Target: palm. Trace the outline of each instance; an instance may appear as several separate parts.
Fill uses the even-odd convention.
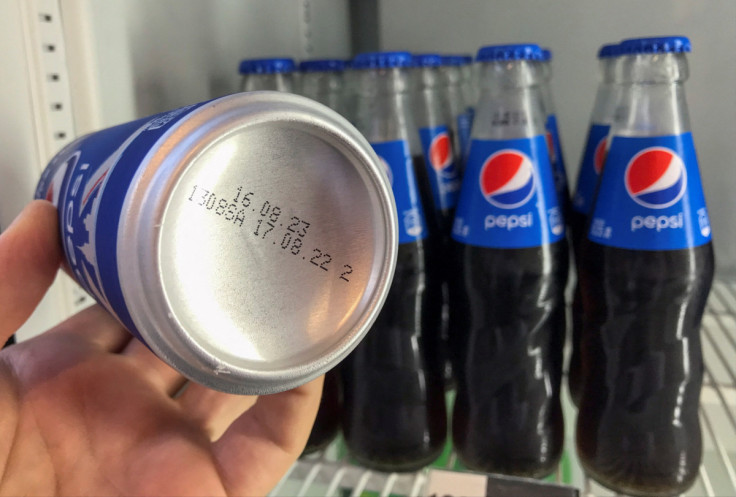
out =
[[[0,495],[255,495],[267,493],[303,449],[318,405],[321,379],[292,391],[258,398],[226,395],[190,383],[182,394],[172,397],[185,383],[181,377],[128,335],[100,308],[91,308],[37,338],[5,349],[0,356]]]

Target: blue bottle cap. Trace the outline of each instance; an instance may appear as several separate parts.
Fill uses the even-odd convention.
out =
[[[393,51],[389,52],[373,52],[358,54],[353,60],[352,65],[353,69],[366,69],[389,68],[393,68],[410,67],[412,63],[412,57],[409,52],[399,51]]]
[[[620,52],[625,55],[644,54],[667,53],[687,53],[691,51],[691,44],[689,39],[684,36],[669,36],[665,37],[657,37],[635,38],[623,40],[620,45]]]
[[[472,57],[464,55],[442,55],[441,58],[441,65],[452,66],[459,66],[466,65],[472,63]]]
[[[606,44],[600,47],[597,57],[601,59],[604,58],[610,58],[619,56],[621,53],[620,44],[617,43],[613,44]]]
[[[542,58],[541,60],[545,62],[550,61],[552,60],[553,56],[552,51],[548,48],[542,48]]]
[[[317,60],[312,60],[302,61],[299,65],[300,71],[305,72],[339,71],[343,71],[346,65],[344,60],[336,59],[319,59]]]
[[[484,46],[479,49],[476,57],[476,61],[492,61],[515,60],[532,60],[539,61],[543,59],[542,49],[536,44],[511,44],[509,45],[502,45]]]
[[[412,56],[412,65],[415,67],[436,67],[442,65],[442,58],[437,54],[416,54]]]
[[[245,59],[240,62],[239,71],[242,74],[264,74],[285,73],[292,72],[296,66],[292,58],[263,58],[261,59]]]

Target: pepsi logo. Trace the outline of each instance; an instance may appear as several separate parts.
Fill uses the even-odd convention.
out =
[[[643,150],[635,155],[627,165],[624,178],[626,189],[630,197],[637,203],[648,208],[661,209],[674,205],[683,195],[686,188],[687,176],[683,160],[671,149],[660,147],[652,147]]]
[[[428,154],[431,167],[439,174],[446,173],[446,169],[453,164],[453,157],[451,141],[447,132],[441,132],[434,137],[430,144]],[[454,173],[454,167],[450,172]]]
[[[378,155],[379,160],[386,174],[387,174],[390,185],[393,186],[394,181],[393,180],[393,176],[392,171],[388,163],[382,156]]]
[[[593,163],[596,174],[600,175],[602,171],[604,166],[607,153],[607,138],[603,137],[597,144],[594,152]]]
[[[504,149],[493,154],[486,160],[481,169],[479,181],[482,193],[485,199],[494,206],[505,209],[511,209],[519,207],[528,202],[533,195],[535,190],[534,169],[531,159],[526,155],[518,150]]]

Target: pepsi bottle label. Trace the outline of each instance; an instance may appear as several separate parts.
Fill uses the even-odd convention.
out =
[[[446,126],[440,126],[423,128],[419,130],[435,206],[439,210],[444,211],[454,208],[457,203],[460,186],[460,176],[454,158],[450,136]]]
[[[468,153],[469,149],[472,125],[472,118],[471,113],[467,111],[458,115],[456,119],[457,123],[458,135],[460,147],[459,156],[462,157],[466,157]]]
[[[463,244],[493,248],[516,248],[533,247],[560,241],[565,233],[564,221],[554,183],[544,135],[534,137],[508,140],[473,140],[464,176],[452,234],[453,239]]]
[[[588,237],[591,241],[604,245],[637,250],[674,250],[698,246],[711,242],[711,229],[703,192],[691,132],[680,135],[653,137],[614,137],[605,164]]]
[[[578,212],[588,215],[592,207],[595,191],[606,157],[606,149],[607,137],[610,129],[610,125],[604,124],[591,124],[589,130],[585,148],[580,168],[576,190],[573,200],[573,208]]]
[[[420,198],[411,154],[408,143],[403,140],[391,141],[371,144],[386,170],[392,188],[396,203],[399,221],[399,244],[410,243],[427,237],[427,228],[423,209]]]
[[[566,170],[563,158],[556,117],[553,113],[547,117],[546,127],[547,133],[548,147],[550,159],[552,166],[556,190],[560,192],[566,191],[567,185],[567,179]]]
[[[124,201],[140,165],[159,139],[193,111],[210,102],[205,102],[106,129],[81,137],[68,145],[54,157],[43,173],[36,190],[35,197],[48,200],[58,207],[63,247],[71,270],[84,289],[117,318],[135,335],[140,338],[123,297],[118,270],[117,246],[118,228]],[[98,217],[105,220],[98,223]]]

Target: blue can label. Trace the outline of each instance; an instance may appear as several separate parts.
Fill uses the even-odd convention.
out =
[[[596,187],[605,162],[607,149],[607,137],[610,129],[610,125],[604,124],[591,124],[589,130],[585,148],[579,172],[576,190],[573,200],[573,208],[578,212],[588,215],[592,207]]]
[[[556,117],[554,114],[550,114],[547,119],[546,125],[547,135],[547,144],[554,177],[555,187],[558,193],[562,194],[567,191],[567,177],[558,129]]]
[[[82,137],[71,143],[55,156],[45,170],[37,187],[35,197],[49,200],[58,207],[63,246],[70,268],[80,285],[115,316],[134,334],[140,337],[131,318],[120,287],[117,254],[117,237],[123,202],[131,186],[132,179],[147,155],[161,137],[202,103],[102,130]]]
[[[711,241],[711,229],[703,192],[691,132],[680,135],[649,137],[614,137],[607,157],[588,237],[591,241],[604,245],[637,250],[674,250],[702,245]]]
[[[452,145],[447,126],[440,126],[423,128],[419,129],[426,164],[435,207],[442,211],[454,208],[457,202],[461,185],[459,171],[454,159]]]
[[[413,162],[408,143],[403,140],[398,140],[371,144],[383,164],[391,184],[397,207],[399,223],[399,243],[410,243],[427,237],[427,228],[423,208],[419,195]]]
[[[468,110],[458,115],[456,118],[458,133],[458,139],[460,147],[459,157],[466,158],[469,150],[471,135],[473,116]]]
[[[565,232],[564,221],[554,184],[545,137],[540,135],[535,137],[509,140],[473,140],[466,168],[452,234],[453,238],[460,243],[491,248],[516,248],[533,247],[562,240]]]

